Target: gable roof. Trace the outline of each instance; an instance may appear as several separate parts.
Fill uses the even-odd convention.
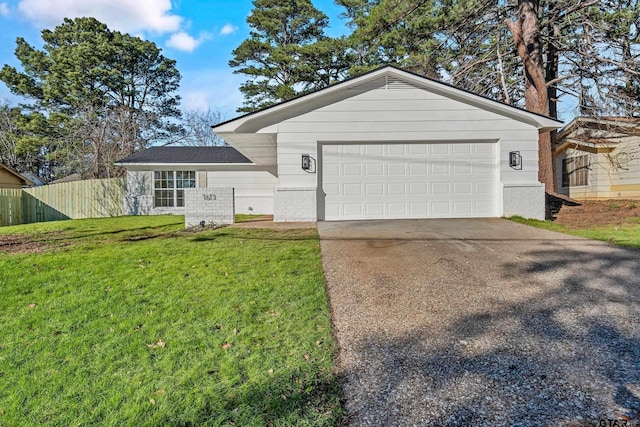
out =
[[[609,151],[615,149],[618,143],[632,136],[640,136],[640,118],[626,117],[618,117],[604,116],[600,117],[586,116],[582,116],[574,119],[566,126],[558,132],[556,139],[557,147],[555,151],[560,152],[570,147],[580,148],[595,149]]]
[[[77,173],[73,173],[71,174],[63,177],[50,182],[50,184],[55,184],[73,182],[81,181],[82,180],[81,176]]]
[[[231,120],[212,126],[213,131],[250,158],[257,164],[276,164],[276,132],[269,127],[286,120],[343,100],[373,88],[369,85],[384,78],[385,85],[392,85],[399,80],[451,99],[529,124],[542,133],[562,127],[561,121],[500,102],[445,83],[388,65],[358,76],[255,112],[243,115]]]
[[[22,172],[21,175],[32,182],[34,186],[40,186],[45,185],[45,179],[41,177],[32,172]]]
[[[15,177],[20,181],[22,186],[35,186],[35,183],[6,165],[0,164],[0,171],[3,170],[7,172],[9,174]]]
[[[616,131],[630,135],[635,135],[640,134],[640,118],[628,117],[619,117],[605,116],[601,117],[587,116],[582,116],[576,118],[558,132],[557,138],[558,140],[568,135],[572,132],[579,128],[584,128],[597,129],[611,131]]]
[[[152,147],[138,152],[115,163],[116,165],[121,166],[145,164],[151,165],[196,164],[251,164],[252,162],[234,148],[226,146],[206,147],[200,147],[164,146],[162,147]]]

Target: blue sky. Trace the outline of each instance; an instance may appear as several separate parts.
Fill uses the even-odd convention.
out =
[[[245,78],[241,75],[234,75],[228,64],[232,51],[250,34],[246,18],[252,8],[251,0],[13,0],[0,0],[0,65],[21,66],[14,55],[16,37],[22,37],[37,48],[42,48],[41,29],[52,29],[61,23],[64,17],[92,16],[106,24],[111,29],[129,33],[154,42],[162,49],[165,56],[176,60],[182,76],[180,93],[183,99],[182,104],[184,109],[214,109],[224,112],[227,117],[234,117],[236,108],[242,104],[242,96],[238,89]],[[332,0],[313,0],[314,5],[330,17],[330,26],[326,34],[335,36],[346,33],[343,21],[339,18],[342,8],[334,4]],[[5,99],[14,104],[18,101],[0,81],[0,100]]]

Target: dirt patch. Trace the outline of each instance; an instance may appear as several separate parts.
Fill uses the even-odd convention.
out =
[[[237,228],[262,228],[280,230],[305,229],[316,229],[316,222],[273,222],[272,216],[266,216],[234,224],[231,226]]]
[[[0,235],[0,252],[11,253],[40,253],[52,248],[52,246],[42,241],[34,241],[32,236],[21,234],[12,234],[10,235]]]
[[[561,225],[579,228],[585,228],[604,225],[619,225],[633,223],[639,223],[640,219],[640,200],[606,200],[604,201],[584,201],[578,206],[562,206],[554,222]]]

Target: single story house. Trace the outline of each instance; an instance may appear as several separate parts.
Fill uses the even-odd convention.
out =
[[[15,171],[11,168],[5,165],[0,164],[0,188],[16,188],[31,187],[35,185],[32,181]]]
[[[56,184],[73,182],[77,182],[82,180],[82,177],[77,173],[73,173],[71,174],[55,180],[51,181],[50,184]]]
[[[623,198],[640,199],[640,118],[616,117],[577,117],[558,133],[556,140],[555,157],[559,192],[577,200]]]
[[[20,174],[33,183],[33,186],[36,187],[42,186],[46,184],[45,179],[32,172],[24,172]]]
[[[177,147],[165,146],[151,148],[136,153],[115,163],[127,169],[127,195],[125,199],[125,214],[134,215],[167,214],[184,214],[184,188],[233,187],[235,191],[235,212],[249,214],[273,213],[273,194],[276,180],[274,167],[256,165],[232,147]]]
[[[168,203],[178,207],[179,190],[168,191],[184,184],[184,173],[193,171],[195,175],[188,175],[189,186],[234,186],[237,198],[250,193],[262,197],[263,204],[242,204],[256,213],[274,213],[274,221],[299,221],[373,219],[496,217],[511,215],[542,219],[545,215],[545,191],[538,179],[538,135],[561,127],[559,121],[490,99],[389,65],[320,90],[214,126],[213,130],[240,154],[230,162],[222,161],[205,147],[198,154],[183,152],[189,157],[176,160],[172,151],[155,157],[153,148],[118,162],[129,170],[129,202],[137,206],[132,212],[162,212]],[[236,202],[236,213],[244,211]]]

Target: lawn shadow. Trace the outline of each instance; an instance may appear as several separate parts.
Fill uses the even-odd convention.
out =
[[[533,250],[524,254],[525,262],[505,262],[496,267],[504,286],[504,295],[489,297],[503,302],[499,309],[486,310],[462,309],[454,321],[442,326],[437,335],[428,327],[415,327],[402,336],[392,336],[382,331],[348,343],[355,368],[343,372],[347,415],[352,425],[406,425],[413,424],[457,426],[597,426],[599,420],[631,418],[635,424],[640,422],[640,251],[604,246],[602,250],[550,244],[546,250]],[[523,287],[531,291],[527,298],[509,298],[510,287]]]
[[[228,414],[226,422],[241,425],[254,424],[257,418],[263,425],[294,425],[305,420],[312,421],[314,425],[337,425],[341,413],[339,399],[340,383],[337,379],[319,378],[307,378],[307,383],[300,387],[294,387],[300,379],[300,373],[289,372],[271,376],[266,382],[256,384],[240,392],[238,398],[228,404],[223,412]],[[252,408],[256,416],[254,420],[240,419],[234,419],[233,414],[237,413],[238,405],[246,405]]]
[[[271,229],[253,229],[249,228],[245,229],[235,228],[231,229],[225,228],[223,229],[218,229],[215,233],[199,234],[192,238],[191,241],[200,242],[214,241],[223,238],[232,238],[241,240],[264,241],[318,241],[318,236],[315,229],[289,229],[285,230]]]
[[[187,426],[204,424],[209,425],[262,425],[269,426],[306,425],[329,426],[339,425],[342,414],[340,399],[341,382],[337,377],[323,374],[318,367],[306,366],[295,369],[277,369],[270,374],[266,374],[259,379],[254,376],[249,381],[248,374],[244,373],[247,381],[230,388],[226,395],[207,400],[200,405],[196,413],[190,413],[189,418],[198,420],[196,424],[189,420],[179,420],[178,424],[170,423],[166,420],[168,424]],[[217,366],[209,372],[217,372]]]

